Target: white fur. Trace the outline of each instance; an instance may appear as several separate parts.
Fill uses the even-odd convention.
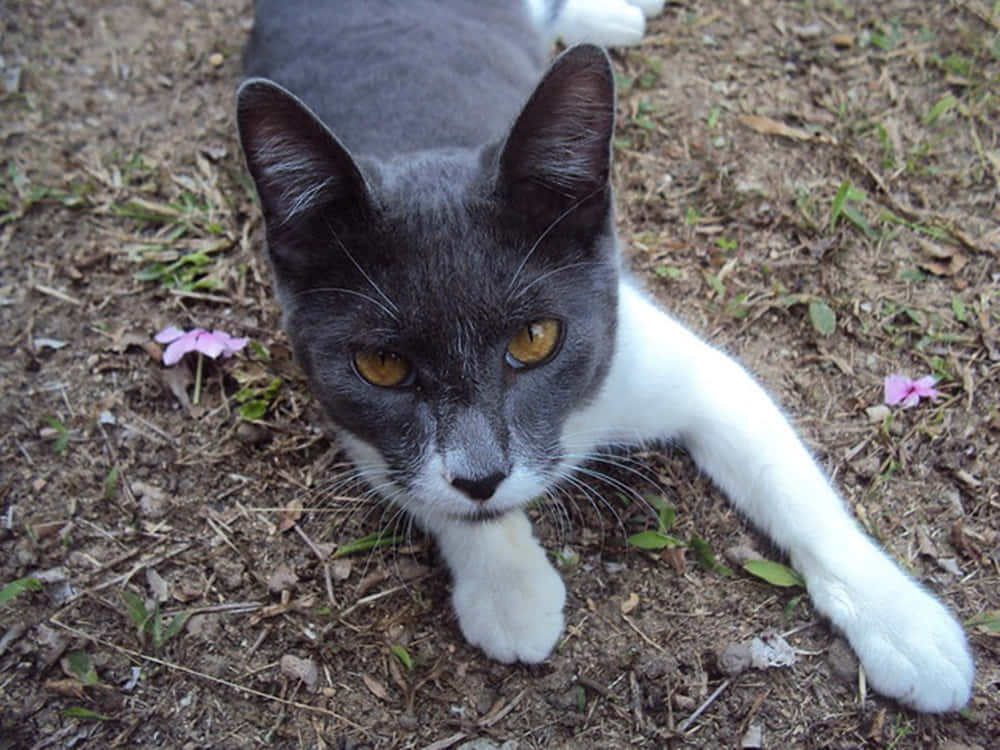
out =
[[[490,657],[506,663],[517,661],[532,663],[543,661],[551,652],[563,629],[564,583],[547,559],[544,551],[533,536],[530,523],[521,510],[513,511],[494,521],[476,524],[435,518],[424,521],[435,537],[442,555],[453,574],[453,603],[463,635],[472,644],[480,647]]]
[[[645,32],[645,20],[662,13],[665,0],[567,0],[556,18],[549,23],[548,18],[550,0],[526,0],[527,7],[538,26],[555,38],[561,40],[568,45],[587,42],[610,47],[632,46],[639,43]]]
[[[907,576],[859,530],[842,503],[774,403],[736,362],[703,342],[656,307],[630,284],[621,284],[617,348],[607,380],[596,400],[572,416],[563,431],[566,454],[587,455],[595,446],[671,439],[683,443],[703,470],[728,494],[733,504],[785,550],[806,581],[816,609],[842,630],[852,644],[874,689],[924,712],[960,709],[969,698],[974,668],[961,627],[943,606]],[[474,525],[411,508],[436,538],[454,578],[454,604],[464,636],[499,661],[538,662],[546,657],[561,633],[564,587],[533,536],[524,514],[516,511],[493,523]],[[511,497],[504,495],[499,506],[508,507]]]

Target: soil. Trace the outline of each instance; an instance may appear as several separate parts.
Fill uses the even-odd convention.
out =
[[[666,307],[746,364],[780,401],[865,528],[965,621],[978,667],[972,702],[963,713],[920,716],[865,690],[850,654],[795,587],[780,588],[747,574],[724,554],[740,545],[781,560],[677,450],[625,455],[585,492],[534,510],[540,535],[562,564],[569,591],[566,637],[546,664],[533,668],[494,664],[463,642],[447,603],[449,582],[431,544],[389,509],[368,500],[325,431],[280,329],[261,252],[260,220],[234,137],[233,95],[252,12],[250,1],[1,1],[0,366],[4,405],[0,419],[0,584],[32,579],[0,605],[0,748],[84,747],[577,748],[591,747],[988,748],[1000,737],[1000,460],[1000,294],[1000,10],[983,1],[672,2],[637,49],[615,53],[620,101],[616,170],[622,239],[632,268]],[[193,405],[191,367],[163,368],[153,335],[167,325],[221,329],[254,342],[236,357],[205,367],[200,402]],[[782,632],[798,653],[795,665],[726,677],[718,657],[721,649],[769,631]],[[654,525],[636,494],[660,496],[677,509],[670,532],[689,547],[655,554],[627,545],[626,537]],[[882,408],[882,379],[892,372],[937,376],[941,397],[909,409]],[[382,530],[402,539],[352,554],[347,546]],[[729,576],[696,552],[698,538],[729,568]]]

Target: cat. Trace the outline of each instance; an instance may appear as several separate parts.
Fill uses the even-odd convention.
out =
[[[944,606],[905,574],[862,532],[777,407],[741,366],[688,331],[657,306],[621,268],[609,179],[615,106],[613,69],[602,48],[585,44],[568,49],[545,69],[560,2],[451,0],[258,0],[236,105],[240,141],[262,208],[276,292],[286,330],[317,401],[337,425],[342,445],[375,492],[407,511],[434,539],[453,579],[452,601],[463,637],[497,661],[535,663],[547,659],[563,630],[564,584],[535,537],[523,507],[567,480],[599,447],[671,442],[683,445],[738,509],[784,550],[804,579],[816,609],[847,636],[875,690],[925,713],[957,710],[969,700],[974,667],[962,628]]]

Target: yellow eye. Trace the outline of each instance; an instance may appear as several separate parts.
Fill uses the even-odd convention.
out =
[[[528,367],[540,364],[547,360],[555,351],[560,339],[561,325],[559,321],[549,318],[545,318],[533,322],[518,331],[510,341],[507,348],[507,361],[512,367],[519,368]]]
[[[395,353],[377,350],[365,350],[354,355],[354,362],[356,370],[365,380],[374,385],[382,387],[393,387],[403,385],[411,373],[410,364],[403,358]]]

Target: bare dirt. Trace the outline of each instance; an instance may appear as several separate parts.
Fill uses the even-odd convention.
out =
[[[537,668],[493,664],[463,642],[447,604],[448,582],[431,544],[347,481],[350,471],[326,436],[279,328],[260,248],[260,221],[234,138],[233,95],[252,12],[248,0],[212,2],[0,1],[0,160],[0,461],[0,585],[32,578],[40,584],[0,604],[0,747],[457,747],[479,737],[486,747],[545,747],[988,748],[1000,737],[1000,494],[1000,337],[1000,98],[1000,9],[981,0],[941,2],[688,2],[671,4],[639,48],[614,56],[621,78],[616,171],[623,237],[633,269],[669,309],[748,365],[782,403],[867,530],[966,621],[978,671],[971,705],[960,715],[920,716],[859,688],[856,668],[798,589],[778,588],[738,570],[730,577],[699,565],[693,549],[658,555],[628,547],[626,537],[652,525],[630,492],[661,495],[677,509],[671,533],[686,542],[700,537],[717,556],[740,544],[779,559],[678,451],[648,452],[622,458],[607,480],[558,507],[536,509],[541,537],[563,562],[569,591],[567,636],[548,662]],[[220,368],[206,367],[201,403],[190,406],[192,371],[162,366],[151,336],[168,324],[224,329],[256,343]],[[717,657],[720,648],[777,629],[800,651],[795,666],[725,677]],[[939,376],[940,400],[879,413],[883,378],[890,372]],[[331,553],[382,528],[404,533],[394,545],[334,559]],[[266,410],[255,422],[240,418],[239,388],[255,389]]]

